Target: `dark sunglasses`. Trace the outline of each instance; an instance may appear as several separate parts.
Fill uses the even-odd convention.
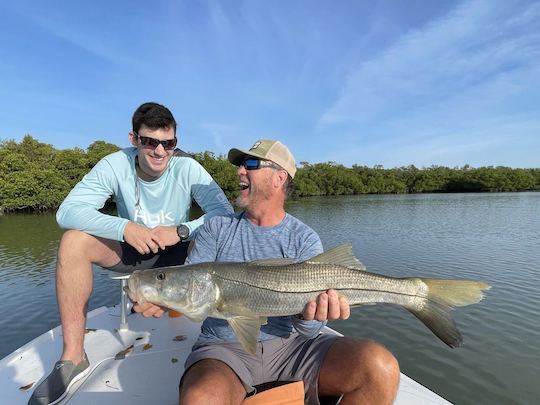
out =
[[[242,161],[241,166],[242,166],[247,170],[256,170],[265,167],[269,167],[277,169],[282,169],[278,165],[270,161],[263,160],[256,158],[246,158]]]
[[[141,144],[146,147],[158,148],[157,147],[161,144],[165,150],[170,150],[174,149],[177,143],[177,139],[176,137],[172,139],[164,140],[159,140],[151,137],[141,136],[136,133],[134,133],[136,137],[140,139]]]

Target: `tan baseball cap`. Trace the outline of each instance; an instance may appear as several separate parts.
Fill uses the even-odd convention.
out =
[[[285,145],[279,141],[273,140],[262,139],[255,142],[253,146],[247,151],[234,148],[229,151],[228,155],[228,159],[233,165],[240,166],[246,157],[250,156],[274,162],[283,168],[293,179],[296,172],[295,160],[293,155]]]

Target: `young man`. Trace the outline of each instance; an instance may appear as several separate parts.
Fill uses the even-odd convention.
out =
[[[193,159],[174,153],[177,142],[175,118],[167,108],[155,103],[145,103],[135,111],[129,136],[131,147],[104,157],[74,188],[61,205],[57,213],[57,220],[60,226],[67,229],[60,242],[57,265],[57,296],[63,332],[63,353],[50,375],[36,388],[30,400],[29,404],[53,404],[61,400],[67,393],[70,385],[87,374],[90,369],[83,346],[87,303],[92,291],[92,264],[119,272],[131,272],[135,270],[182,264],[187,256],[188,241],[204,221],[213,216],[231,214],[233,210],[222,191],[202,166]],[[206,214],[192,222],[187,218],[193,198]],[[118,216],[109,215],[99,211],[111,196],[116,200]],[[134,308],[146,316],[159,316],[164,312],[158,307],[141,305]]]
[[[248,394],[253,393],[256,385],[272,381],[304,381],[306,403],[319,404],[319,396],[342,396],[341,404],[389,404],[394,400],[399,384],[399,366],[393,355],[382,346],[374,342],[349,337],[341,338],[319,333],[327,320],[346,319],[350,313],[349,303],[332,289],[319,295],[315,301],[307,303],[302,314],[291,317],[271,317],[261,328],[256,357],[245,352],[225,320],[206,318],[199,338],[185,364],[186,370],[180,385],[180,403],[184,405],[201,404],[240,404]],[[323,249],[319,236],[305,224],[284,211],[284,203],[296,171],[294,158],[286,146],[278,141],[259,140],[247,151],[232,148],[227,158],[238,167],[240,191],[236,204],[245,211],[232,215],[212,218],[201,227],[186,263],[217,261],[250,261],[282,257],[302,261],[322,253]]]

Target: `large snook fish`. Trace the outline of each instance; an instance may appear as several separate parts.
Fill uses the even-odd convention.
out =
[[[254,355],[261,324],[265,324],[268,316],[279,316],[300,314],[307,302],[313,300],[322,292],[332,288],[346,298],[351,306],[366,304],[385,303],[400,305],[416,316],[437,336],[450,347],[459,346],[462,338],[450,314],[453,307],[476,303],[483,298],[482,290],[489,289],[489,285],[478,281],[419,278],[394,278],[367,272],[364,266],[353,256],[351,245],[341,245],[304,262],[295,263],[288,259],[266,260],[242,263],[226,262],[214,262],[161,268],[152,270],[136,271],[128,279],[128,292],[131,298],[140,303],[149,302],[182,312],[191,319],[199,322],[209,316],[227,320],[246,350]]]

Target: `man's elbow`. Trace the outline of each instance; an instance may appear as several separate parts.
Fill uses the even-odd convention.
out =
[[[56,214],[56,220],[59,227],[65,229],[67,228],[66,223],[66,212],[65,214],[66,208],[61,205],[57,211]]]
[[[60,228],[65,229],[73,229],[73,226],[71,218],[76,218],[77,216],[78,215],[73,215],[72,210],[70,207],[63,204],[61,204],[57,212],[56,213],[56,220]]]

